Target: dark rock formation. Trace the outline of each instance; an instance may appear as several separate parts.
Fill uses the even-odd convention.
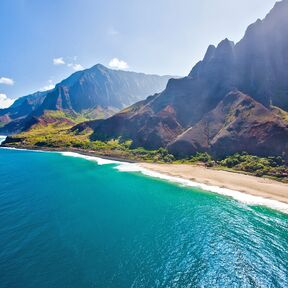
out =
[[[221,157],[241,151],[245,151],[255,155],[288,155],[288,125],[278,116],[258,102],[250,97],[239,92],[235,91],[228,94],[213,110],[209,112],[196,124],[177,137],[168,147],[171,152],[178,156],[183,156],[193,154],[198,151],[201,152],[209,152],[217,157]]]

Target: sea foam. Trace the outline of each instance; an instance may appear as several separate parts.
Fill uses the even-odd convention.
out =
[[[4,136],[0,135],[0,146],[1,144],[1,143],[5,141],[6,137],[7,136]]]
[[[181,178],[179,177],[171,176],[157,172],[144,168],[139,165],[135,163],[131,163],[114,160],[106,159],[98,157],[85,155],[74,152],[58,152],[64,156],[80,158],[95,162],[99,165],[109,165],[113,164],[116,166],[114,168],[121,172],[140,173],[147,176],[160,179],[181,185],[187,187],[192,187],[219,194],[226,196],[231,197],[236,200],[245,204],[250,205],[265,206],[288,214],[288,204],[279,201],[266,198],[260,196],[256,196],[234,190],[229,189],[216,186],[208,185]],[[35,150],[17,149],[15,150],[22,150],[38,152],[49,152],[47,151]],[[4,136],[0,136],[0,140],[4,141],[6,137]],[[16,149],[14,148],[10,148],[2,147],[5,149]]]
[[[97,162],[98,165],[116,164],[115,169],[121,172],[130,172],[140,173],[150,177],[161,179],[167,181],[181,185],[187,187],[192,187],[230,197],[236,200],[245,204],[250,205],[265,206],[288,214],[288,204],[276,200],[265,198],[260,196],[256,196],[234,190],[229,189],[217,186],[208,185],[181,178],[179,177],[171,176],[157,172],[144,168],[139,165],[135,163],[131,163],[111,160],[98,157],[82,155],[74,152],[61,152],[61,155],[81,158]]]
[[[123,162],[111,160],[93,156],[85,155],[74,152],[59,152],[64,156],[68,156],[78,158],[82,158],[91,161],[97,162],[98,165],[117,164],[119,164]],[[127,164],[129,164],[128,162]]]
[[[150,177],[162,179],[171,182],[176,183],[188,187],[193,187],[201,189],[207,191],[231,197],[236,200],[245,204],[250,205],[265,206],[288,214],[288,204],[279,201],[266,198],[260,196],[256,196],[234,190],[229,189],[216,186],[208,185],[181,178],[179,177],[171,176],[150,170],[142,167],[136,164],[126,163],[122,163],[114,168],[122,172],[139,172]]]

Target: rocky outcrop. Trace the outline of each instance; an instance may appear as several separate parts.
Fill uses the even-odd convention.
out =
[[[235,51],[237,55],[237,60],[238,86],[240,90],[247,94],[252,96],[256,100],[267,106],[271,103],[287,111],[288,109],[288,68],[287,70],[288,62],[288,1],[284,0],[280,2],[277,2],[269,14],[262,20],[258,20],[253,24],[248,27],[244,37],[236,46]]]
[[[213,110],[208,113],[196,124],[177,137],[173,142],[168,145],[168,149],[174,154],[178,156],[183,156],[193,154],[198,151],[201,152],[208,152],[217,157],[223,157],[241,151],[245,151],[255,155],[288,155],[288,125],[278,116],[261,104],[250,97],[238,91],[234,91],[226,95]]]
[[[20,131],[24,128],[25,124],[24,125],[25,120],[28,116],[39,108],[43,102],[49,91],[43,92],[37,92],[33,94],[22,97],[18,99],[8,108],[4,109],[0,109],[0,134],[8,135],[12,132],[16,133]]]
[[[168,106],[159,111],[155,110],[146,104],[156,99],[158,95],[155,95],[150,97],[145,101],[140,102],[119,113],[105,121],[100,122],[95,129],[98,134],[90,136],[93,139],[107,140],[120,137],[126,139],[133,139],[133,146],[143,146],[149,149],[165,146],[180,133],[182,132],[181,125],[177,122],[175,114]]]

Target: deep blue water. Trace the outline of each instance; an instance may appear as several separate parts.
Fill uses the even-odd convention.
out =
[[[136,173],[126,173],[115,170],[115,165],[101,165],[84,159],[69,157],[56,153],[46,153],[0,149],[0,287],[31,287],[35,288],[58,287],[190,287],[288,287],[288,215],[262,207],[250,207],[224,196],[189,188],[182,187],[163,181],[146,177]]]

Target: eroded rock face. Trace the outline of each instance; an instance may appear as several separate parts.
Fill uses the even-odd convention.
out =
[[[277,106],[287,111],[288,109],[288,71],[287,67],[288,63],[288,1],[284,0],[276,3],[274,7],[264,20],[258,20],[253,24],[249,26],[243,39],[237,44],[235,48],[237,56],[238,66],[239,89],[245,93],[249,94],[256,100],[267,106],[271,101],[273,105]]]
[[[128,139],[133,139],[133,147],[141,146],[149,149],[153,149],[165,146],[177,136],[182,130],[181,126],[177,121],[175,115],[168,106],[158,111],[147,105],[151,101],[157,98],[158,94],[149,98],[145,101],[138,103],[102,122],[94,129],[98,134],[93,134],[91,138],[94,139],[107,140],[120,137]]]
[[[283,120],[263,105],[246,95],[238,91],[235,91],[228,94],[213,110],[208,113],[196,124],[177,137],[173,142],[168,145],[168,149],[176,155],[181,156],[189,155],[199,151],[212,153],[217,157],[222,157],[240,151],[245,151],[257,155],[280,155],[283,153],[288,153],[288,126]]]
[[[46,98],[42,108],[45,109],[45,105],[50,106],[52,101],[52,108],[57,109],[72,109],[76,112],[79,112],[99,106],[104,107],[113,107],[118,109],[122,109],[137,102],[137,101],[145,99],[148,95],[164,90],[168,81],[170,76],[147,75],[147,74],[108,69],[108,68],[100,64],[98,64],[89,69],[81,71],[75,73],[65,80],[58,84],[50,96]]]
[[[0,134],[9,134],[12,132],[19,132],[24,126],[24,120],[27,116],[35,111],[40,107],[43,102],[49,91],[43,92],[37,92],[33,94],[22,97],[18,99],[8,108],[4,109],[0,109]]]
[[[203,60],[196,64],[187,77],[179,79],[170,79],[165,90],[161,93],[149,98],[102,122],[95,128],[92,139],[110,139],[120,137],[132,139],[135,146],[142,146],[150,149],[166,146],[177,155],[187,156],[196,151],[210,151],[219,156],[244,150],[255,154],[272,155],[281,155],[287,151],[287,128],[279,116],[274,115],[270,105],[275,105],[288,111],[288,0],[276,4],[264,20],[258,20],[248,28],[243,39],[236,45],[227,39],[223,40],[217,47],[209,46]],[[232,114],[235,105],[238,114]]]

